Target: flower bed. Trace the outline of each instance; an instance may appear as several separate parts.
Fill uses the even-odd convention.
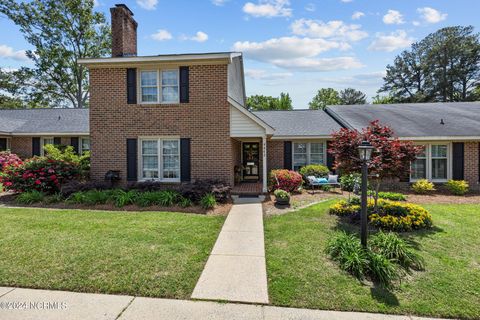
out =
[[[428,228],[432,226],[432,218],[429,212],[421,206],[415,204],[379,199],[378,204],[378,212],[374,212],[374,201],[369,199],[367,207],[369,223],[373,226],[381,229],[399,231],[409,231],[419,229]],[[351,218],[352,221],[358,221],[360,218],[360,204],[358,198],[353,198],[349,201],[341,200],[330,207],[329,213],[343,217]]]

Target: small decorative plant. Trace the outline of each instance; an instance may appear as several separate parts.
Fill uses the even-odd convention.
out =
[[[434,191],[436,190],[433,183],[429,181],[426,179],[421,179],[417,181],[411,187],[414,192],[418,194],[425,194],[429,192]]]
[[[297,172],[292,170],[280,169],[278,170],[272,170],[270,173],[270,185],[273,190],[279,189],[284,190],[288,192],[293,192],[298,190],[302,186],[303,180],[302,176]]]
[[[200,203],[202,207],[203,208],[208,210],[209,209],[213,209],[216,205],[217,203],[215,197],[212,193],[207,193],[209,194],[206,194],[201,198]]]
[[[279,189],[277,190],[275,190],[274,193],[276,199],[276,203],[280,205],[288,205],[290,202],[290,194],[286,191]]]
[[[446,187],[452,194],[457,195],[464,195],[468,192],[469,188],[469,183],[463,180],[449,180],[445,185]]]
[[[327,166],[321,165],[307,165],[300,168],[299,173],[303,176],[305,177],[310,176],[314,176],[318,178],[323,177],[327,177],[330,171]]]

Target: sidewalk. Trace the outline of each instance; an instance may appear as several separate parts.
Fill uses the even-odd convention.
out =
[[[245,304],[222,303],[202,301],[177,300],[123,296],[28,289],[0,287],[0,319],[5,320],[35,319],[50,320],[98,320],[137,320],[141,319],[184,320],[190,319],[201,320],[231,319],[260,320],[328,320],[332,319],[347,320],[411,320],[428,319],[406,316],[400,316],[366,313],[327,311],[276,307]]]
[[[265,256],[262,203],[258,200],[247,199],[246,203],[234,204],[224,224],[213,249],[192,295],[193,299],[218,300],[237,302],[259,303],[268,304],[267,278]]]

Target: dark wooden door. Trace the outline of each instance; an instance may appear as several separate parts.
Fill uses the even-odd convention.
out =
[[[244,166],[243,179],[246,181],[259,181],[259,158],[260,154],[259,149],[259,142],[244,142],[242,150],[243,156],[243,168]]]

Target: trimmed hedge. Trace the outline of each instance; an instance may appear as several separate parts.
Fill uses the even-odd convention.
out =
[[[298,190],[303,184],[303,179],[301,175],[296,171],[283,169],[273,170],[270,173],[269,183],[272,191],[279,189],[289,192],[293,192]]]

